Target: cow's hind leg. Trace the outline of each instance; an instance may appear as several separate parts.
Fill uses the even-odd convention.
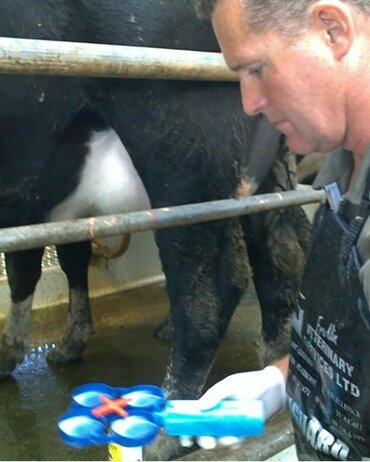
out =
[[[34,291],[41,274],[41,260],[44,249],[35,249],[26,251],[9,253],[5,255],[6,265],[11,296],[11,307],[5,323],[1,339],[0,356],[0,379],[8,376],[18,364],[23,360],[28,343],[30,322],[30,316]]]
[[[167,285],[171,306],[171,318],[173,326],[172,346],[169,363],[163,385],[170,398],[181,399],[197,399],[202,391],[222,339],[234,311],[248,283],[250,271],[242,230],[238,218],[226,221],[158,231],[157,240],[159,245],[163,267],[167,278]],[[174,460],[181,452],[177,438],[160,437],[146,449],[145,460]]]
[[[57,246],[58,257],[60,264],[68,279],[69,291],[69,300],[67,324],[67,331],[63,337],[56,343],[55,348],[50,351],[48,355],[49,360],[64,362],[74,360],[80,357],[87,344],[88,338],[93,332],[93,327],[88,294],[88,266],[91,254],[91,245],[90,241],[76,243]]]
[[[171,397],[182,398],[197,398],[201,393],[221,341],[236,307],[248,283],[250,271],[242,230],[238,219],[230,220],[219,223],[209,223],[191,228],[162,233],[161,238],[173,233],[175,245],[160,245],[162,260],[167,279],[167,286],[171,304],[171,319],[173,327],[172,346],[169,365],[163,385]],[[180,246],[181,233],[184,240]],[[171,255],[164,253],[169,250]],[[176,256],[172,252],[179,252]],[[185,239],[190,238],[190,242]]]
[[[255,287],[261,307],[263,339],[264,338],[263,364],[267,364],[289,352],[290,327],[291,315],[296,307],[300,283],[310,242],[310,225],[307,217],[301,207],[290,208],[270,211],[264,214],[259,214],[243,218],[249,256],[253,270]],[[295,188],[295,169],[294,160],[291,153],[283,149],[258,193],[270,191],[279,192]]]

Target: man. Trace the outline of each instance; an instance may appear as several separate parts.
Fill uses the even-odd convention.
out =
[[[291,149],[300,154],[309,154],[315,151],[333,151],[316,179],[316,187],[326,187],[327,200],[317,212],[314,224],[313,242],[302,283],[300,299],[293,320],[290,355],[260,371],[235,374],[214,385],[200,400],[202,407],[210,408],[223,398],[255,398],[264,400],[267,420],[283,409],[287,402],[291,413],[298,457],[307,460],[364,460],[370,458],[370,220],[369,216],[370,166],[370,0],[194,0],[199,13],[210,17],[226,63],[239,74],[244,110],[250,115],[264,114],[276,128],[284,134]]]

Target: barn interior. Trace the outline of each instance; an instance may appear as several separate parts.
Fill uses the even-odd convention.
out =
[[[0,460],[108,460],[107,446],[103,446],[81,449],[75,449],[63,443],[59,436],[56,423],[59,416],[68,409],[72,390],[83,383],[101,382],[120,387],[146,383],[160,385],[165,371],[170,345],[168,340],[156,338],[153,334],[167,315],[169,305],[165,287],[165,282],[152,232],[134,234],[127,252],[117,260],[93,259],[89,271],[90,294],[95,331],[81,360],[65,364],[47,362],[45,358],[54,341],[62,335],[66,324],[67,304],[67,285],[64,274],[59,267],[52,246],[44,253],[43,274],[36,291],[32,319],[30,345],[25,359],[8,378],[1,382],[0,433]],[[232,320],[208,380],[208,386],[234,372],[252,370],[258,367],[258,356],[261,343],[259,305],[252,285],[246,292]],[[296,460],[291,424],[286,411],[268,423],[265,434],[261,437],[245,439],[238,449],[217,449],[207,451],[193,446],[190,454],[184,456],[179,460]],[[8,309],[9,297],[6,277],[3,270],[0,282],[0,331]]]

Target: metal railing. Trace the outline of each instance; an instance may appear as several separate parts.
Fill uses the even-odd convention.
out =
[[[221,54],[208,52],[111,45],[89,43],[67,42],[10,38],[0,37],[0,73],[13,74],[26,74],[66,76],[136,78],[155,79],[214,80],[223,81],[238,81],[237,75],[228,69]]]
[[[130,233],[208,221],[255,213],[298,205],[320,202],[326,197],[323,190],[315,191],[295,190],[291,191],[252,196],[247,198],[214,201],[192,204],[107,216],[24,226],[0,229],[0,250],[5,252],[42,247],[49,243],[58,244],[74,242],[101,237],[106,237],[122,233]]]
[[[0,37],[0,73],[96,77],[118,77],[162,79],[213,80],[233,81],[238,80],[236,74],[228,70],[220,53],[133,47],[110,45],[10,38]],[[231,199],[184,205],[125,214],[7,228],[0,229],[0,251],[7,252],[42,247],[48,244],[59,244],[115,235],[121,233],[130,233],[220,219],[298,205],[321,202],[325,196],[324,191],[307,191],[302,190],[268,194],[239,199]]]

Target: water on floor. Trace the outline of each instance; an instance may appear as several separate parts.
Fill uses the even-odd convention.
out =
[[[62,334],[66,319],[66,306],[51,310],[39,310],[33,313],[30,350],[23,363],[16,368],[11,377],[0,383],[0,460],[107,460],[107,448],[74,449],[64,444],[59,438],[56,425],[57,417],[67,410],[70,402],[70,393],[76,386],[89,382],[102,382],[121,387],[144,383],[161,384],[167,362],[169,342],[152,337],[154,331],[168,313],[168,301],[164,285],[138,289],[91,301],[96,333],[92,337],[82,360],[68,364],[55,364],[45,361],[45,355],[51,342]],[[232,321],[209,379],[209,384],[233,372],[255,368],[258,363],[258,347],[260,340],[260,320],[257,303],[253,291],[249,291],[245,295]]]

